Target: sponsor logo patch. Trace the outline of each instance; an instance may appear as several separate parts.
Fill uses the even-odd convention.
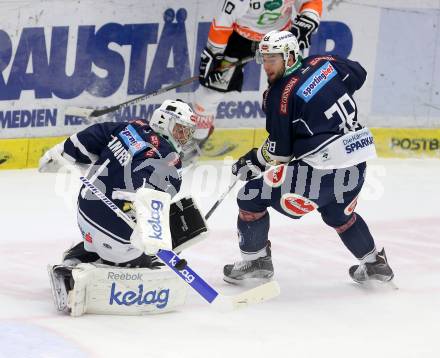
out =
[[[85,234],[84,239],[86,241],[90,243],[94,242],[93,241],[93,239],[90,233],[89,232]]]
[[[156,135],[151,135],[149,140],[151,145],[154,147],[144,153],[146,158],[150,158],[154,157],[157,152],[158,147],[159,149],[160,142],[159,137]]]
[[[287,114],[288,110],[288,103],[289,97],[298,80],[296,77],[292,77],[287,83],[283,89],[280,101],[280,113],[283,114]]]
[[[129,306],[137,304],[138,305],[148,305],[152,304],[161,309],[167,307],[169,297],[170,289],[155,290],[144,292],[144,288],[143,284],[140,284],[137,291],[133,291],[129,290],[125,291],[119,290],[116,287],[116,282],[112,282],[109,300],[109,305],[118,305]]]
[[[136,131],[132,125],[128,125],[126,128],[119,133],[119,136],[122,140],[128,147],[128,149],[133,156],[147,147],[147,143],[144,141],[142,139]]]
[[[191,269],[189,268],[185,268],[181,270],[178,270],[176,267],[177,263],[179,260],[179,258],[174,255],[173,256],[169,261],[170,266],[174,268],[179,275],[184,278],[187,283],[192,283],[195,279],[195,277]]]
[[[265,172],[263,177],[264,181],[268,186],[273,187],[277,187],[281,186],[284,182],[286,177],[286,165],[281,165],[273,168]]]
[[[157,135],[151,135],[150,138],[150,142],[153,146],[157,148],[159,147],[159,143],[160,143],[159,139]]]
[[[356,133],[351,136],[348,138],[343,140],[343,145],[345,146],[345,150],[347,154],[350,154],[358,150],[369,146],[373,144],[374,144],[374,140],[370,133],[368,132],[363,131],[360,133]]]
[[[330,56],[321,56],[313,59],[308,63],[313,66],[314,66],[320,62],[324,60],[329,61],[334,61],[335,59],[334,57]]]
[[[297,194],[293,193],[286,193],[281,197],[280,202],[281,206],[286,213],[293,216],[297,217],[301,217],[310,212],[318,208],[317,204],[309,199]]]
[[[317,93],[338,73],[329,61],[328,61],[323,65],[310,76],[297,91],[296,94],[306,102],[309,102],[313,97]]]
[[[266,112],[267,104],[267,98],[269,93],[269,89],[268,89],[264,91],[263,95],[262,108],[263,112]]]
[[[109,271],[107,277],[110,280],[143,280],[143,274],[141,273],[131,273],[123,272],[121,273]]]
[[[354,211],[357,204],[358,197],[356,196],[347,206],[344,210],[344,214],[348,216],[352,214]]]
[[[148,237],[159,240],[163,240],[162,234],[162,230],[161,213],[163,210],[163,203],[160,201],[156,200],[152,200],[151,203],[151,217],[148,221],[153,231],[153,235],[151,235]]]
[[[145,152],[145,156],[146,158],[150,158],[154,157],[154,156],[156,152],[156,150],[155,149],[151,149]]]

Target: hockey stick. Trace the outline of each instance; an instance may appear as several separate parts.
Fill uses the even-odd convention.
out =
[[[236,184],[239,181],[237,177],[229,186],[227,189],[213,205],[210,210],[209,210],[205,216],[205,220],[208,220],[209,218],[221,203],[226,197]]]
[[[69,115],[88,118],[93,117],[99,117],[104,115],[118,110],[128,106],[145,100],[151,97],[153,97],[169,91],[189,84],[198,79],[198,76],[193,76],[182,81],[165,87],[122,103],[111,107],[99,110],[100,109],[95,109],[76,107],[68,107],[65,111],[65,115]]]
[[[188,265],[185,260],[181,260],[175,252],[167,250],[159,250],[156,256],[183,280],[189,285],[209,303],[218,305],[231,309],[235,309],[262,302],[278,296],[280,292],[279,284],[275,281],[271,281],[237,295],[231,296],[223,295],[218,292],[194,271]],[[134,230],[135,225],[134,221],[129,217],[120,209],[103,193],[92,183],[86,178],[81,175],[80,179],[91,192]]]
[[[179,82],[154,91],[137,97],[133,99],[108,108],[102,109],[95,109],[76,107],[70,107],[66,108],[64,114],[73,116],[89,118],[94,117],[99,117],[104,115],[118,110],[128,106],[148,99],[155,96],[160,95],[171,90],[187,85],[191,83],[199,78],[199,76],[194,76]],[[222,72],[234,67],[243,65],[255,59],[252,57],[247,57],[221,69]]]

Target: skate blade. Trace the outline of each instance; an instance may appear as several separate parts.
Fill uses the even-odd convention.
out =
[[[388,288],[394,290],[398,290],[399,288],[394,281],[393,278],[387,281],[373,278],[365,281],[360,281],[354,280],[358,285],[358,286],[371,289],[377,288],[381,289],[384,288]]]
[[[58,311],[65,311],[68,309],[67,304],[67,293],[64,287],[61,286],[60,280],[53,270],[53,266],[49,265],[48,264],[47,268],[50,280],[51,289],[54,302],[55,305]]]
[[[255,286],[255,285],[267,283],[273,280],[273,274],[272,276],[265,278],[261,278],[251,277],[240,279],[235,279],[225,276],[223,278],[224,281],[230,284],[238,286]]]

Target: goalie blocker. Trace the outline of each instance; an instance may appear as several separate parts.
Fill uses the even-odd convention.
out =
[[[105,314],[140,315],[148,313],[161,313],[173,310],[184,304],[187,290],[187,285],[168,269],[163,267],[147,268],[130,268],[118,267],[93,263],[81,263],[75,266],[57,265],[48,267],[54,301],[58,310],[68,312],[73,316],[79,316],[85,313]],[[179,252],[203,240],[206,236],[201,234],[207,231],[205,219],[191,197],[185,197],[179,201],[171,204],[169,212],[169,223],[171,234],[173,250]]]

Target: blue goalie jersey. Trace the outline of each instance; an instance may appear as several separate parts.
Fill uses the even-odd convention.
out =
[[[91,165],[86,176],[109,198],[113,200],[118,207],[129,215],[131,214],[131,203],[121,200],[112,199],[112,195],[113,191],[123,191],[134,192],[141,187],[145,187],[167,192],[173,196],[180,190],[181,180],[179,171],[181,167],[180,157],[168,141],[153,131],[144,120],[137,120],[132,122],[118,123],[103,123],[93,125],[69,137],[64,144],[64,156],[74,162]],[[132,229],[89,190],[83,186],[78,197],[78,219],[82,226],[92,227],[94,232],[107,235],[121,244],[129,244]],[[89,232],[82,232],[85,242],[92,240]],[[81,231],[85,231],[80,225]]]

